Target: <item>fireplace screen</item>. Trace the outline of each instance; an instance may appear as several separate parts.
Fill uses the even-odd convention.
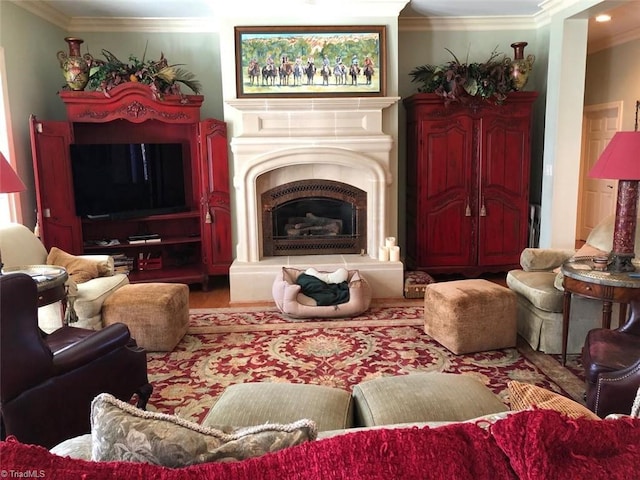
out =
[[[316,254],[345,254],[362,253],[366,247],[366,192],[347,184],[326,180],[307,180],[288,183],[270,190],[262,194],[263,230],[263,256],[303,255]]]

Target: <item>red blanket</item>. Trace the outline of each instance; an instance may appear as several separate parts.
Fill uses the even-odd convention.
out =
[[[103,480],[121,478],[164,480],[184,479],[285,480],[312,479],[325,480],[458,479],[563,479],[584,478],[633,479],[640,467],[640,418],[610,421],[588,420],[572,420],[555,412],[539,410],[514,414],[485,430],[473,424],[455,424],[435,429],[417,428],[366,430],[308,443],[254,459],[235,463],[212,463],[177,469],[128,462],[89,462],[56,456],[39,446],[25,445],[11,439],[0,443],[0,467],[10,478],[27,476],[51,479],[81,479]]]

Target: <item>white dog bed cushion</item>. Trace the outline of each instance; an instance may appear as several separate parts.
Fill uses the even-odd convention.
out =
[[[359,315],[369,308],[371,301],[371,289],[368,283],[361,275],[358,270],[348,270],[346,279],[349,289],[349,301],[338,305],[317,306],[313,299],[301,293],[301,286],[296,283],[298,276],[306,272],[305,270],[283,267],[276,277],[272,289],[273,298],[279,310],[286,315],[296,318],[310,318],[314,317],[329,318],[349,317]],[[318,272],[318,278],[340,278],[343,274],[340,269],[335,272]]]

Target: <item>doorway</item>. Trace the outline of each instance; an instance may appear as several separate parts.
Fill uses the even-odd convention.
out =
[[[588,174],[615,133],[621,129],[622,121],[622,102],[612,102],[610,103],[593,105],[584,107],[581,158],[576,238],[580,242],[584,242],[593,228],[606,217],[615,213],[617,193],[617,181],[606,179],[589,178]]]

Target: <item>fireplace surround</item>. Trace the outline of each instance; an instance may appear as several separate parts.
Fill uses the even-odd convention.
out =
[[[402,262],[385,262],[377,260],[378,250],[388,235],[395,235],[397,219],[389,200],[396,173],[395,151],[392,137],[383,131],[384,118],[383,110],[399,101],[398,97],[333,98],[285,98],[236,99],[226,101],[237,113],[231,140],[233,181],[236,218],[236,258],[230,269],[231,303],[238,303],[271,300],[271,287],[277,271],[284,266],[299,268],[312,267],[330,272],[340,267],[360,270],[371,284],[374,298],[402,297],[403,267]],[[343,184],[348,197],[357,198],[362,211],[358,213],[355,228],[359,244],[350,252],[324,252],[318,255],[304,249],[300,256],[291,251],[276,253],[265,245],[273,234],[273,225],[264,222],[265,211],[273,207],[273,193],[287,195],[287,185],[335,185]],[[321,197],[334,200],[345,193],[325,193]]]

